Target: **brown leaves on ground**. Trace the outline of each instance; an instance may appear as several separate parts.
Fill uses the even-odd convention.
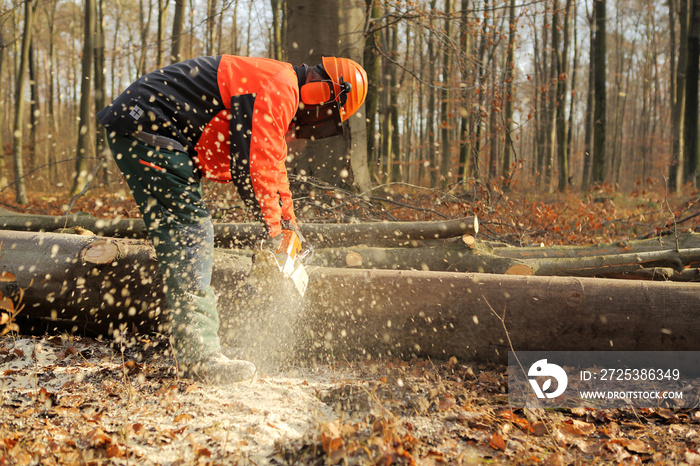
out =
[[[317,433],[310,433],[302,440],[278,447],[277,458],[289,464],[347,464],[354,465],[377,464],[578,464],[593,463],[626,464],[664,464],[668,462],[700,464],[697,450],[700,445],[700,414],[697,410],[673,411],[668,409],[604,410],[577,408],[562,410],[511,410],[507,403],[505,369],[500,366],[461,365],[454,358],[443,365],[424,360],[357,363],[350,364],[359,381],[345,383],[319,394],[320,398],[334,407],[339,419],[329,423],[319,423]]]
[[[593,463],[624,464],[700,464],[700,411],[693,409],[604,410],[581,407],[557,410],[511,409],[507,402],[507,382],[505,366],[462,364],[455,357],[444,363],[418,359],[412,361],[378,360],[315,367],[301,376],[281,379],[265,378],[225,390],[174,377],[171,365],[162,354],[164,347],[148,342],[150,350],[124,353],[104,342],[67,336],[23,338],[5,336],[0,342],[0,464],[58,464],[237,464],[252,460],[258,464],[357,464],[574,464]]]

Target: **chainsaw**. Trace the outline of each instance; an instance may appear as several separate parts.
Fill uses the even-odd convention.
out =
[[[310,244],[306,242],[299,231],[286,229],[282,230],[280,241],[274,250],[260,247],[255,249],[253,256],[252,277],[260,283],[268,283],[273,286],[291,283],[300,297],[304,297],[308,284],[309,278],[304,266],[313,255],[313,250]]]

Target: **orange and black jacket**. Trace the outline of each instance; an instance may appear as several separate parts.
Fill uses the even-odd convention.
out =
[[[260,220],[264,220],[270,236],[275,237],[281,230],[281,219],[296,223],[285,165],[287,153],[285,137],[299,104],[300,79],[295,68],[290,64],[268,59],[224,55],[216,57],[202,57],[167,66],[146,75],[135,82],[110,105],[97,114],[109,134],[128,135],[148,134],[169,138],[174,141],[193,158],[196,166],[206,178],[220,182],[233,182],[242,198]]]

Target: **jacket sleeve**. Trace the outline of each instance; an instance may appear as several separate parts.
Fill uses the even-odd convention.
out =
[[[296,221],[285,163],[287,155],[287,148],[285,137],[291,121],[297,109],[299,100],[296,76],[288,70],[284,70],[273,77],[263,86],[256,96],[253,110],[250,149],[250,176],[256,199],[259,205],[270,236],[275,238],[281,231],[281,220],[288,220],[296,225]]]

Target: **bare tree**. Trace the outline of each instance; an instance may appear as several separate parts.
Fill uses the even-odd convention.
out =
[[[468,176],[469,166],[469,157],[471,145],[470,140],[469,130],[471,114],[468,110],[468,103],[471,99],[472,94],[469,90],[465,90],[462,94],[461,113],[459,138],[460,142],[459,165],[459,177],[462,181]],[[470,75],[468,67],[471,54],[472,43],[470,29],[470,4],[469,0],[461,0],[460,23],[460,28],[461,74],[461,79],[465,84],[465,88],[469,88],[466,84]]]
[[[4,144],[3,137],[4,124],[0,119],[0,190],[8,186],[9,181],[7,176]],[[0,76],[1,78],[4,63],[5,51],[4,25],[0,29]],[[5,106],[0,106],[1,110]],[[1,98],[0,102],[2,102]]]
[[[516,4],[515,0],[510,0],[509,11],[509,21],[508,44],[505,67],[505,72],[506,90],[504,95],[505,105],[504,113],[505,127],[505,143],[503,151],[503,161],[501,173],[507,179],[511,172],[511,166],[513,159],[513,141],[512,137],[513,127],[513,103],[515,98],[514,93],[514,87],[515,49],[517,29],[516,14]]]
[[[445,0],[445,9],[444,32],[446,40],[446,45],[443,49],[442,78],[441,103],[441,139],[442,151],[440,163],[440,173],[443,185],[448,183],[451,178],[451,150],[450,131],[452,123],[449,113],[450,94],[449,89],[449,81],[451,74],[452,48],[448,46],[451,34],[452,10],[453,9],[451,0]]]
[[[171,51],[170,56],[170,62],[174,63],[182,61],[183,48],[182,37],[184,27],[185,17],[186,0],[175,0],[175,10],[173,19]]]
[[[19,204],[29,204],[24,179],[23,146],[24,114],[25,103],[24,94],[30,51],[30,45],[32,38],[32,33],[36,8],[36,0],[25,0],[24,29],[21,44],[21,51],[19,65],[15,85],[15,112],[13,132],[13,158],[15,166],[15,180],[16,202]]]
[[[367,135],[367,152],[368,166],[370,177],[375,177],[374,171],[377,166],[376,147],[376,133],[377,115],[379,100],[379,83],[381,76],[381,60],[379,56],[379,45],[381,41],[382,30],[380,26],[381,8],[381,4],[379,0],[366,0],[366,4],[368,13],[367,30],[365,48],[363,54],[365,69],[368,75],[368,92],[365,104],[367,125],[366,133]]]
[[[700,142],[698,138],[698,116],[700,109],[698,99],[700,56],[700,0],[693,0],[692,5],[688,39],[688,48],[686,82],[686,100],[684,130],[685,152],[685,163],[683,177],[684,181],[698,187],[700,172]]]
[[[568,150],[566,138],[566,105],[567,83],[570,81],[568,63],[569,63],[570,31],[572,13],[572,0],[567,0],[563,14],[563,41],[562,48],[556,52],[556,65],[558,76],[556,93],[557,115],[556,119],[557,153],[559,174],[558,179],[558,191],[565,191],[569,185],[569,169]]]
[[[684,145],[683,134],[686,99],[686,78],[688,58],[688,31],[690,18],[689,11],[690,0],[669,0],[670,19],[671,23],[670,28],[672,45],[671,50],[675,50],[675,26],[674,21],[676,17],[675,11],[678,4],[678,16],[679,30],[677,63],[675,69],[675,80],[672,79],[672,93],[671,97],[672,103],[672,152],[669,167],[669,189],[674,192],[678,191],[682,184],[682,169],[684,162]],[[670,57],[677,57],[674,53]]]
[[[284,0],[270,0],[272,12],[272,25],[271,44],[272,58],[278,60],[282,60],[282,31],[281,16],[283,9]]]
[[[606,104],[607,98],[606,87],[607,69],[606,56],[607,52],[606,39],[606,0],[594,0],[596,5],[595,10],[595,44],[594,59],[595,63],[594,78],[594,98],[595,102],[593,124],[593,149],[592,182],[601,184],[605,179],[606,149]]]
[[[157,21],[157,38],[156,61],[156,67],[162,67],[165,63],[163,55],[163,48],[165,40],[165,25],[167,17],[167,11],[169,4],[169,0],[158,0],[157,3],[158,16]]]
[[[83,54],[81,62],[80,109],[79,119],[78,140],[76,154],[75,175],[73,185],[70,192],[72,197],[78,194],[88,182],[88,156],[90,152],[90,123],[92,115],[91,110],[91,87],[94,47],[93,39],[94,35],[94,24],[95,0],[84,0],[84,25]]]
[[[594,97],[595,93],[594,81],[595,61],[595,9],[597,4],[594,0],[592,10],[587,16],[589,23],[589,57],[588,84],[586,104],[586,109],[584,115],[584,141],[583,145],[584,155],[582,175],[582,189],[587,190],[592,182],[593,150],[593,119],[595,103]]]
[[[94,103],[95,113],[99,112],[106,104],[105,54],[104,13],[104,0],[97,0],[95,5],[96,9],[94,45]],[[102,165],[101,174],[101,178],[104,183],[109,182],[109,176],[108,161],[111,155],[107,142],[106,131],[104,127],[97,119],[95,122],[95,142],[96,152]]]
[[[215,24],[217,4],[217,0],[207,0],[207,8],[206,31],[206,49],[205,53],[210,56],[214,54],[214,49],[215,41],[214,37],[215,33]]]
[[[428,166],[430,177],[430,186],[436,186],[438,177],[438,169],[436,143],[436,131],[435,127],[436,107],[436,92],[434,88],[435,80],[435,68],[434,64],[437,58],[437,54],[435,50],[436,37],[437,35],[433,29],[434,25],[434,16],[436,8],[437,0],[430,0],[429,6],[430,10],[428,14],[429,18],[428,53],[428,95],[428,103],[426,129],[427,151],[429,166]]]

